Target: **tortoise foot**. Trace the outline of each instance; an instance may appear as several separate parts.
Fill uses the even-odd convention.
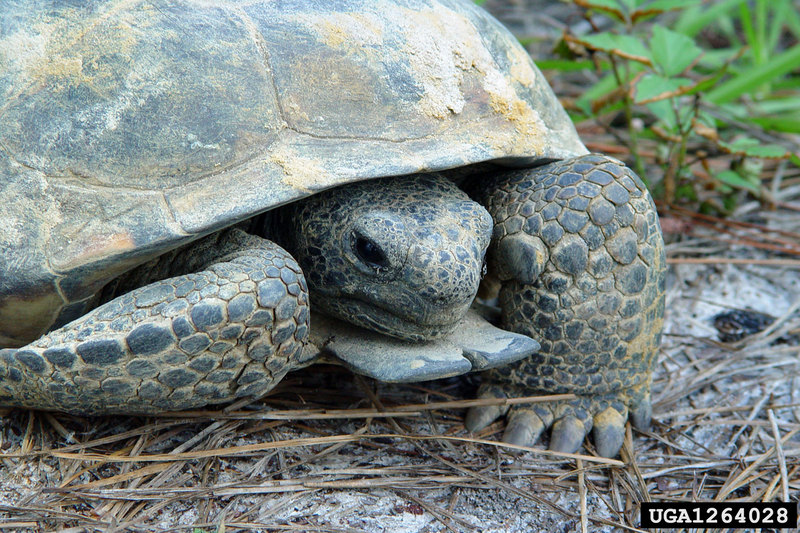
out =
[[[212,256],[205,269],[151,283],[115,298],[78,319],[17,350],[0,350],[0,405],[18,406],[66,411],[78,414],[140,413],[191,408],[265,393],[290,370],[301,365],[308,328],[308,296],[302,273],[290,255],[275,244],[239,230],[229,230],[208,246],[201,241],[183,252],[193,257],[174,255],[167,260],[181,265],[197,263],[196,250],[204,250]],[[161,265],[146,265],[151,270],[159,270]]]
[[[484,394],[497,398],[516,391],[535,394],[575,393],[577,400],[513,409],[510,414],[505,440],[518,444],[535,442],[543,431],[552,426],[551,447],[561,451],[575,451],[593,427],[598,454],[615,455],[621,446],[624,424],[629,417],[640,428],[649,424],[649,384],[663,324],[666,263],[663,242],[654,204],[641,180],[620,162],[601,155],[586,155],[529,169],[502,172],[482,180],[473,193],[494,217],[495,229],[488,255],[490,275],[500,282],[499,301],[504,329],[529,336],[541,343],[541,349],[522,363],[492,371]],[[471,429],[482,427],[501,414],[497,408],[482,408],[471,411],[467,423]]]
[[[618,392],[600,395],[580,395],[571,400],[548,402],[526,406],[516,406],[506,409],[495,406],[475,407],[468,410],[465,425],[469,431],[479,431],[505,414],[507,422],[502,440],[510,444],[528,446],[536,444],[547,430],[551,429],[549,449],[560,452],[573,453],[579,450],[586,436],[591,432],[597,454],[603,457],[616,457],[623,443],[626,423],[629,419],[635,428],[645,430],[649,427],[651,410],[649,384],[642,384]],[[531,391],[487,385],[481,389],[480,398],[503,398],[515,396],[531,395]]]

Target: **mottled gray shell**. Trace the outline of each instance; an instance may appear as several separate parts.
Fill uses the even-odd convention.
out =
[[[495,159],[525,164],[541,158],[561,158],[586,152],[570,121],[526,52],[500,24],[467,0],[331,0],[226,2],[125,0],[47,3],[7,0],[0,3],[0,305],[0,347],[24,345],[54,325],[82,314],[99,288],[115,276],[167,250],[274,207],[330,187],[362,179],[444,169]]]

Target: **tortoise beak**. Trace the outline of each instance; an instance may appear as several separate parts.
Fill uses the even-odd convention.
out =
[[[428,342],[416,342],[404,341],[361,328],[321,314],[312,315],[311,342],[322,349],[317,351],[324,357],[331,355],[354,372],[386,382],[415,382],[450,377],[474,371],[481,371],[510,364],[535,353],[540,347],[538,342],[524,335],[509,332],[495,327],[474,310],[470,310],[449,335]]]

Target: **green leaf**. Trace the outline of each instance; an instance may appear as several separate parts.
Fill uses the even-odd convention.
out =
[[[693,94],[699,92],[704,92],[716,86],[717,83],[722,74],[721,72],[717,74],[697,81],[695,88],[690,92]]]
[[[657,0],[652,2],[640,2],[636,10],[641,10],[664,11],[680,9],[691,6],[697,5],[697,0]]]
[[[626,6],[631,0],[575,0],[576,4],[587,9],[591,9],[602,12],[617,19],[620,22],[626,22],[628,14],[631,8]]]
[[[778,131],[787,133],[800,134],[800,114],[790,114],[785,116],[753,117],[747,121],[759,126],[765,130]]]
[[[790,75],[790,76],[775,80],[773,84],[772,84],[776,91],[780,91],[787,90],[786,92],[791,91],[800,91],[800,76]]]
[[[593,49],[600,50],[611,53],[637,61],[646,63],[650,63],[650,55],[642,41],[637,38],[630,35],[620,35],[607,32],[603,32],[592,35],[585,36],[581,38],[581,42]]]
[[[657,0],[653,2],[646,0],[637,0],[637,8],[630,13],[630,19],[634,24],[658,15],[666,11],[681,9],[687,7],[697,5],[697,0]]]
[[[790,133],[800,133],[800,98],[796,89],[787,97],[776,97],[756,102],[750,102],[746,105],[728,104],[721,108],[742,122],[746,121],[760,126],[766,130],[775,130]]]
[[[787,158],[789,155],[787,149],[779,145],[771,144],[764,144],[766,145],[750,146],[745,150],[745,154],[752,157],[780,159]]]
[[[786,8],[784,10],[780,19],[788,28],[794,36],[795,39],[800,38],[800,14],[795,6],[791,2],[787,2]]]
[[[796,45],[791,48],[773,57],[763,64],[739,73],[734,77],[718,86],[706,94],[706,99],[711,102],[719,104],[729,102],[746,93],[752,92],[760,86],[784,75],[797,68],[800,63],[800,45]]]
[[[729,185],[735,188],[743,189],[747,189],[756,193],[760,190],[758,185],[744,178],[739,174],[732,170],[724,170],[715,174],[715,178],[722,183]]]
[[[617,88],[618,86],[612,74],[608,74],[584,92],[576,101],[576,105],[582,109],[588,116],[592,116],[592,110],[593,102],[603,97]]]
[[[786,158],[790,155],[787,149],[781,146],[773,144],[764,144],[760,141],[756,139],[745,137],[741,137],[729,143],[723,142],[719,143],[721,147],[735,154],[749,157],[768,158]]]
[[[659,25],[654,25],[650,46],[651,54],[654,62],[665,76],[673,76],[683,71],[694,61],[698,58],[702,51],[693,40],[685,35],[672,31]]]
[[[789,98],[770,101],[759,102],[755,105],[751,105],[744,108],[744,112],[738,116],[739,120],[743,120],[761,126],[764,130],[780,131],[788,133],[800,134],[800,102],[800,98],[794,97],[795,102],[788,102]]]
[[[675,96],[673,93],[683,88],[692,86],[694,84],[693,80],[685,78],[668,78],[655,74],[646,74],[636,83],[635,90],[635,99],[636,103],[658,100]]]
[[[582,70],[594,70],[595,64],[594,62],[586,60],[582,61],[557,59],[553,60],[537,60],[536,63],[540,70],[557,70],[563,72]]]
[[[619,11],[620,9],[625,7],[625,3],[618,0],[578,0],[576,3],[579,5],[588,9],[609,10]]]
[[[698,61],[698,66],[703,68],[701,70],[716,70],[726,68],[728,63],[730,63],[739,52],[740,48],[721,48],[717,49],[708,49],[704,50],[702,55]]]
[[[681,184],[676,189],[676,198],[681,199],[685,199],[693,202],[697,201],[697,194],[694,187],[690,184]]]
[[[666,128],[671,133],[678,133],[678,126],[674,111],[668,100],[660,100],[645,104],[650,111]]]
[[[677,31],[691,37],[695,35],[707,27],[713,24],[730,11],[748,0],[718,0],[709,5],[708,9],[698,12],[700,8],[696,9],[689,8],[682,14],[677,22],[673,27]]]

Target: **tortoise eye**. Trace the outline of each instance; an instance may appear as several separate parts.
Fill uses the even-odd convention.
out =
[[[388,262],[385,255],[378,245],[366,237],[356,234],[354,242],[354,249],[356,254],[362,262],[377,270],[388,267]]]

